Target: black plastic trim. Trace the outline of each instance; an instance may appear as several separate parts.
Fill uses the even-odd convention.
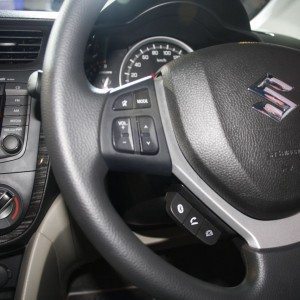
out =
[[[107,97],[106,104],[102,114],[102,117],[100,129],[100,140],[101,150],[109,169],[119,171],[144,172],[151,174],[170,175],[172,167],[171,162],[161,121],[154,86],[153,79],[150,77],[145,80],[126,85],[111,91]],[[142,155],[137,152],[132,154],[117,152],[114,148],[112,142],[112,125],[114,120],[118,118],[132,118],[134,119],[143,116],[149,116],[154,119],[159,147],[158,153],[154,155]],[[151,101],[151,108],[137,109],[118,111],[113,110],[113,106],[116,99],[122,95],[141,90],[148,89]],[[138,136],[137,124],[132,124],[133,136],[136,137]],[[134,138],[135,149],[139,149],[139,142],[137,138]]]

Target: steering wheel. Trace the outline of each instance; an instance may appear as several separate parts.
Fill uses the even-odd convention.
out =
[[[118,271],[139,287],[155,297],[163,299],[283,299],[294,299],[300,296],[300,220],[299,207],[300,185],[300,120],[299,115],[300,93],[299,73],[300,67],[300,53],[293,49],[256,43],[231,44],[212,47],[189,54],[163,67],[155,78],[149,77],[107,92],[92,87],[86,79],[83,62],[86,43],[90,32],[106,1],[102,0],[66,1],[54,25],[46,52],[42,82],[42,111],[43,125],[55,175],[69,209],[87,237],[103,257]],[[117,213],[110,202],[104,184],[105,176],[109,168],[121,168],[134,171],[158,173],[172,173],[203,203],[242,237],[245,241],[242,251],[247,273],[243,282],[235,287],[222,287],[199,280],[175,268],[146,247],[132,232]],[[127,110],[118,109],[119,101],[136,91],[146,91],[151,105]],[[139,129],[140,116],[149,116],[152,128],[145,136]],[[144,137],[150,137],[150,147]]]

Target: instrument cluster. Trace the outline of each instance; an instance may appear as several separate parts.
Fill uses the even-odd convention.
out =
[[[110,49],[109,39],[99,40],[95,34],[91,38],[87,50],[87,56],[85,64],[87,76],[90,82],[97,87],[105,90],[117,87],[156,73],[162,66],[173,60],[177,59],[182,56],[193,51],[191,47],[182,41],[172,37],[164,36],[157,36],[144,39],[135,44],[130,46],[126,49],[116,49],[112,51]]]

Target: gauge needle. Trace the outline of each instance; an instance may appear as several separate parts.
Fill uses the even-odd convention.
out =
[[[109,80],[110,82],[109,77],[107,77],[104,82],[103,87],[104,89],[108,89],[109,82]]]

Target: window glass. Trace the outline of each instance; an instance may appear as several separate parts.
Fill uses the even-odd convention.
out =
[[[241,0],[248,14],[250,19],[251,19],[258,14],[261,9],[271,0]]]
[[[64,0],[0,0],[0,10],[20,10],[39,11],[58,11],[63,1]]]

